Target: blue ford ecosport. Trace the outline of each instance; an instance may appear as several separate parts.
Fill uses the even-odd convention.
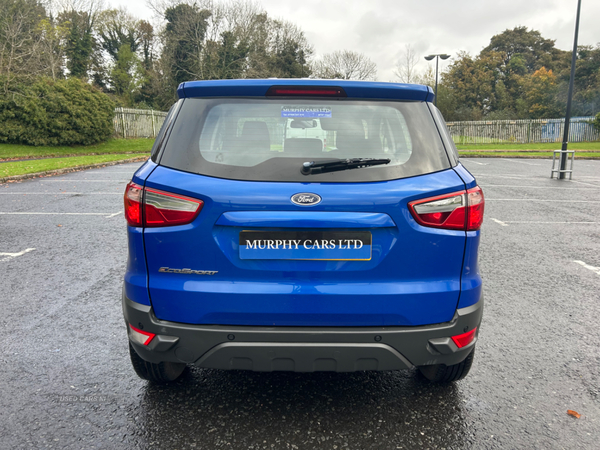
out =
[[[419,369],[427,379],[440,382],[460,380],[471,368],[483,306],[477,255],[484,205],[483,193],[472,176],[461,164],[442,117],[433,104],[433,91],[425,86],[371,82],[273,79],[186,82],[178,88],[179,101],[172,107],[153,147],[151,159],[136,172],[125,193],[125,212],[128,225],[129,254],[122,301],[133,367],[141,378],[161,382],[177,379],[188,363],[207,368],[302,372]]]

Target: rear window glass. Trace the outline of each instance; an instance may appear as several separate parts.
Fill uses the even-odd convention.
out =
[[[434,106],[430,104],[430,107],[436,116],[438,120],[438,124],[441,136],[445,147],[448,151],[448,154],[451,160],[452,160],[453,166],[457,164],[459,160],[459,154],[457,148],[455,144],[445,121],[440,111]]]
[[[390,180],[438,171],[451,167],[429,109],[424,102],[386,102],[320,99],[221,99],[186,99],[178,115],[160,162],[164,166],[215,177],[254,181],[353,182]],[[303,175],[300,171],[304,162],[350,158],[390,158],[390,164],[337,172]]]

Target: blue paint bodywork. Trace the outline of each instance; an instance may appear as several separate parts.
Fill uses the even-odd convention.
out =
[[[220,179],[182,172],[158,166],[146,181],[146,186],[201,199],[205,202],[201,213],[192,224],[174,227],[146,229],[144,233],[150,277],[149,289],[155,314],[162,320],[201,324],[306,326],[420,325],[451,321],[459,300],[463,254],[467,240],[465,232],[427,228],[416,223],[407,209],[408,201],[464,189],[464,184],[453,170],[393,181],[357,184],[252,182]],[[241,230],[284,230],[308,228],[333,231],[346,229],[371,231],[373,241],[371,261],[242,260],[239,256],[238,236]],[[312,192],[323,197],[320,204],[308,208],[293,204],[289,198],[299,192]],[[218,271],[216,275],[186,275],[157,272],[160,267]],[[321,213],[323,218],[318,227],[314,223]]]
[[[428,86],[397,83],[387,83],[356,81],[328,80],[296,79],[248,79],[244,80],[218,80],[196,81],[181,83],[177,91],[179,98],[204,97],[264,97],[271,86],[329,86],[342,87],[349,98],[362,99],[408,100],[432,102],[434,97],[433,89]]]
[[[191,324],[278,326],[414,326],[447,322],[455,316],[456,309],[472,305],[481,298],[481,280],[476,262],[480,233],[422,227],[414,219],[407,208],[410,201],[463,190],[476,186],[475,178],[460,164],[448,170],[403,179],[368,183],[307,183],[243,181],[215,178],[171,169],[149,161],[134,176],[133,181],[141,185],[204,200],[203,210],[191,224],[161,228],[128,228],[130,259],[125,280],[125,291],[128,298],[142,304],[151,304],[158,319]],[[238,236],[242,230],[283,231],[312,229],[322,231],[369,231],[372,236],[372,257],[367,261],[272,260],[240,258]],[[397,84],[309,80],[229,80],[182,83],[178,90],[179,97],[214,96],[263,96],[271,85],[301,85],[342,86],[350,98],[393,99],[432,101],[433,93],[429,87]],[[323,199],[320,203],[307,207],[291,203],[291,196],[302,192],[315,193]],[[183,274],[159,272],[160,267],[214,271],[214,275]]]

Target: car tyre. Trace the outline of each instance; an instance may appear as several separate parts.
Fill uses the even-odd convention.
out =
[[[436,365],[423,366],[417,367],[422,375],[431,382],[436,383],[447,383],[460,380],[467,376],[473,363],[475,350],[473,349],[467,357],[461,362],[457,364],[451,365],[440,364]]]
[[[143,360],[136,352],[131,343],[129,343],[129,349],[132,366],[139,377],[146,380],[157,383],[165,383],[174,381],[180,377],[186,367],[186,363],[165,362],[153,363]]]

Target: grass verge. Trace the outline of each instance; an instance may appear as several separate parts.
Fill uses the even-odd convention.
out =
[[[151,149],[155,139],[113,139],[101,144],[86,146],[81,146],[43,147],[39,147],[11,144],[0,144],[0,160],[7,159],[55,157],[59,157],[83,155],[116,154],[133,153],[148,153]]]
[[[499,152],[514,150],[528,151],[543,150],[547,150],[551,151],[560,149],[562,144],[560,143],[529,143],[525,144],[515,143],[508,143],[504,144],[479,144],[457,145],[458,150],[467,150],[471,151],[480,150],[492,150]],[[600,151],[600,141],[591,142],[571,143],[567,146],[569,150],[595,150]]]
[[[130,153],[128,154],[92,155],[64,158],[46,159],[27,161],[21,161],[0,163],[0,178],[17,175],[21,175],[75,167],[121,160],[133,159],[145,156],[149,156],[149,153],[140,153],[134,155]]]

